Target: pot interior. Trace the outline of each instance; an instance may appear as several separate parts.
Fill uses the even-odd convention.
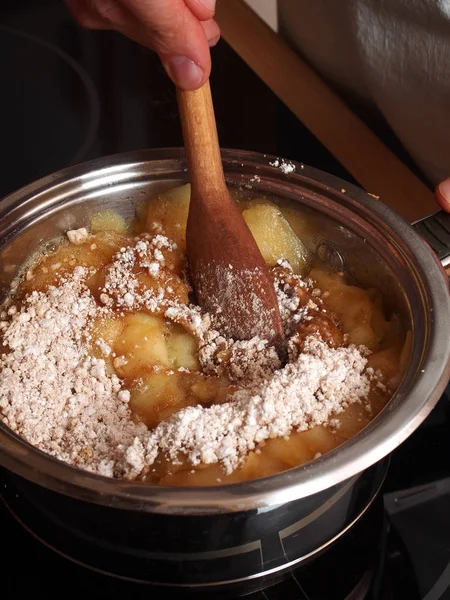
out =
[[[145,486],[110,480],[86,473],[80,473],[31,448],[1,424],[0,431],[3,464],[25,476],[25,462],[31,457],[40,473],[38,479],[55,488],[64,472],[77,493],[102,489],[107,495],[131,498],[137,494],[152,506],[159,503],[190,505],[266,505],[303,496],[342,481],[381,459],[413,431],[428,413],[446,382],[449,349],[438,339],[439,331],[450,322],[448,294],[435,259],[412,228],[380,202],[357,188],[328,175],[299,164],[288,174],[276,167],[275,158],[239,151],[224,151],[223,156],[227,181],[237,198],[261,196],[299,204],[308,224],[307,231],[302,240],[309,249],[334,268],[344,270],[350,278],[365,288],[374,287],[382,292],[386,310],[400,314],[405,329],[413,331],[413,344],[408,369],[398,390],[381,414],[356,436],[328,456],[267,479],[226,486],[235,489],[224,494],[217,488],[200,497],[197,489],[171,500],[169,489],[145,490]],[[158,192],[188,182],[188,174],[181,149],[172,149],[116,156],[71,168],[28,186],[5,199],[0,206],[0,292],[3,299],[17,280],[23,266],[39,248],[50,246],[68,230],[88,226],[93,215],[106,208],[128,218],[134,218],[136,207]]]

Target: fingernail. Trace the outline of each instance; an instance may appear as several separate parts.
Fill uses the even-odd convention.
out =
[[[200,0],[201,2],[205,7],[207,9],[213,12],[215,11],[216,1],[217,0]]]
[[[213,38],[210,40],[208,40],[209,47],[213,47],[217,44],[220,39],[220,35]]]
[[[165,63],[169,75],[178,87],[187,90],[192,90],[201,86],[204,76],[202,69],[194,62],[190,59],[182,56],[172,58]]]
[[[438,189],[438,190],[443,198],[449,203],[450,203],[450,178],[439,184]]]

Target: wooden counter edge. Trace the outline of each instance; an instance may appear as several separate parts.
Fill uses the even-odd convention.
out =
[[[224,39],[247,64],[364,188],[375,195],[402,216],[412,222],[436,212],[437,208],[432,191],[360,120],[338,96],[243,0],[219,0],[217,4],[216,17]]]

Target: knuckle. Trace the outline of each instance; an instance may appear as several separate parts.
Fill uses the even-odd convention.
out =
[[[102,21],[111,24],[117,24],[118,18],[117,18],[121,11],[120,3],[115,0],[91,0],[92,7]]]

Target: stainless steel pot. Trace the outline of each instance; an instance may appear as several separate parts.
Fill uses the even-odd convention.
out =
[[[95,568],[136,580],[188,589],[257,588],[298,564],[313,559],[354,525],[373,502],[382,483],[386,467],[386,457],[413,432],[432,410],[448,382],[450,371],[450,303],[448,282],[438,259],[414,228],[383,204],[360,189],[319,171],[300,164],[288,175],[271,164],[276,158],[242,151],[227,150],[222,153],[228,183],[246,187],[251,182],[254,192],[295,200],[312,216],[315,233],[306,241],[312,249],[343,265],[349,275],[365,285],[374,285],[382,291],[388,304],[400,311],[414,338],[409,365],[400,387],[387,407],[363,431],[334,451],[306,465],[257,481],[207,488],[158,487],[105,478],[72,468],[37,450],[0,424],[0,463],[6,468],[4,497],[9,504],[17,494],[16,511],[26,504],[29,516],[33,512],[34,523],[46,523],[47,532],[65,531],[65,542],[48,540],[56,549]],[[181,149],[165,149],[114,156],[66,169],[26,187],[4,199],[0,205],[0,290],[5,296],[20,265],[33,250],[68,230],[88,225],[91,216],[106,206],[128,217],[134,214],[135,206],[154,192],[189,180]],[[112,556],[122,556],[120,567],[112,568]],[[448,254],[439,246],[443,261]]]

